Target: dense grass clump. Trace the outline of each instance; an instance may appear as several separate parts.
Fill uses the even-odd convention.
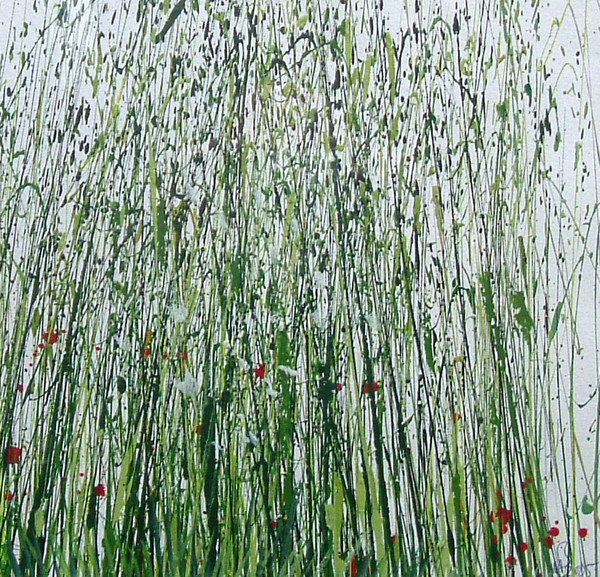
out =
[[[583,363],[596,365],[595,344],[581,331],[583,318],[596,334],[596,303],[598,203],[589,181],[598,166],[590,88],[590,39],[586,32],[561,68],[553,64],[567,22],[588,23],[568,7],[554,23],[535,5],[488,1],[441,8],[435,3],[320,2],[66,1],[60,5],[40,0],[13,11],[0,61],[0,406],[3,460],[0,470],[0,573],[20,575],[428,575],[443,576],[546,575],[595,566],[598,483],[594,461],[600,441],[588,424],[597,412],[596,375],[581,375]]]

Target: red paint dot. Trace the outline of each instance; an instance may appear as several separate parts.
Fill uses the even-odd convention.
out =
[[[6,460],[7,464],[19,464],[21,460],[22,454],[22,448],[14,446],[9,446],[6,451]]]

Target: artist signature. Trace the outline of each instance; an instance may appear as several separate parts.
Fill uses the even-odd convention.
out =
[[[553,574],[557,577],[567,577],[571,575],[575,575],[583,577],[592,577],[592,569],[598,565],[598,563],[593,563],[579,564],[572,568],[571,557],[568,542],[565,541],[558,544],[556,551],[555,561],[553,565]]]

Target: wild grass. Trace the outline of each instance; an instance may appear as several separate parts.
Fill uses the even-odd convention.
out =
[[[597,410],[595,392],[586,393],[578,374],[583,352],[582,315],[595,334],[596,310],[581,310],[596,288],[597,201],[588,191],[598,163],[590,91],[589,37],[580,35],[580,60],[555,72],[549,63],[570,10],[550,26],[540,7],[492,1],[441,9],[416,2],[392,7],[358,3],[165,2],[36,4],[13,12],[1,67],[0,212],[0,399],[4,458],[0,474],[0,566],[4,575],[445,575],[563,574],[596,562],[597,468],[585,455],[597,454],[598,437],[586,442],[576,420]],[[563,136],[577,134],[574,148]]]

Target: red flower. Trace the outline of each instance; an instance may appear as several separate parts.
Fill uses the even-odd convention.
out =
[[[337,383],[337,389],[340,393],[342,391],[343,387],[342,383]]]
[[[258,367],[254,368],[254,371],[256,378],[263,379],[265,378],[266,370],[265,366],[263,363],[259,363]]]
[[[513,568],[517,563],[517,558],[511,555],[510,555],[506,557],[505,561],[509,568]]]
[[[588,535],[588,529],[586,528],[580,528],[578,532],[579,537],[583,539],[587,537]]]
[[[143,353],[146,358],[150,356],[151,355],[151,351],[150,347],[145,347]]]
[[[559,535],[560,531],[558,527],[554,526],[550,528],[548,532],[550,536],[555,537],[556,537]]]
[[[25,392],[24,391],[24,386],[21,384],[20,384],[17,386],[17,390],[21,393]]]
[[[100,483],[102,484],[98,484],[94,489],[94,492],[96,496],[101,497],[106,497],[107,493],[105,484]]]
[[[277,520],[272,520],[271,523],[272,528],[276,528],[278,524]]]
[[[357,557],[358,556],[354,555],[351,562],[351,577],[357,577],[358,573],[358,564]]]
[[[509,529],[507,524],[503,524],[502,529],[502,533],[505,534],[507,533]]]
[[[18,447],[14,446],[8,446],[6,453],[6,459],[8,464],[19,464],[21,460],[22,453],[22,449]]]
[[[519,546],[519,547],[522,553],[528,550],[528,544],[525,542],[521,542]]]
[[[14,497],[14,494],[10,491],[6,493],[4,497],[6,501],[12,501]]]
[[[44,332],[43,334],[43,338],[48,344],[52,345],[58,342],[59,335],[59,331],[57,330],[52,331],[54,332]]]
[[[363,387],[363,390],[365,394],[369,394],[372,392],[377,392],[379,389],[379,385],[377,381],[373,381],[372,383],[366,382],[365,383]]]
[[[544,541],[546,548],[550,549],[553,547],[554,543],[554,538],[551,536],[547,536]]]
[[[500,507],[497,512],[498,519],[499,518],[501,518],[502,522],[505,526],[507,524],[511,521],[512,515],[512,511],[509,509],[502,507]]]

